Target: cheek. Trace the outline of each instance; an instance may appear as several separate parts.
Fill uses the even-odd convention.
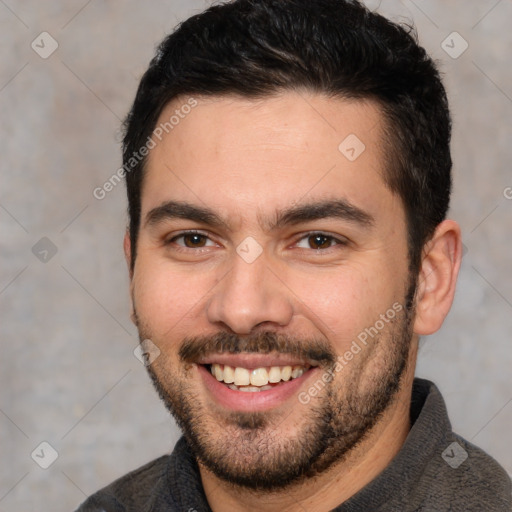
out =
[[[338,352],[343,352],[360,333],[366,328],[373,325],[396,301],[401,299],[398,283],[390,278],[382,268],[378,269],[376,265],[363,266],[358,265],[338,269],[323,273],[318,273],[301,276],[293,287],[303,304],[303,312],[323,333],[327,338],[331,340]]]
[[[214,285],[214,279],[210,276],[195,272],[181,271],[171,267],[168,262],[150,261],[141,257],[137,262],[133,283],[133,289],[134,303],[138,318],[144,326],[150,330],[151,334],[162,341],[169,337],[173,339],[184,332],[190,333],[187,327],[198,314],[197,308],[200,308],[201,300]]]

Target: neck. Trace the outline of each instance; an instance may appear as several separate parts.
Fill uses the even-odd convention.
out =
[[[397,454],[404,443],[410,429],[410,405],[414,372],[415,353],[411,355],[408,368],[403,376],[400,389],[395,398],[381,418],[362,442],[355,447],[341,462],[322,474],[292,487],[276,492],[260,492],[236,487],[218,478],[199,463],[202,482],[208,502],[213,512],[289,512],[303,509],[309,512],[326,512],[335,508],[355,494],[382,472]]]

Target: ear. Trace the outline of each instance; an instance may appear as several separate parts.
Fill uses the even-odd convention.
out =
[[[433,236],[425,246],[418,281],[418,288],[416,294],[416,315],[414,325],[414,333],[421,335],[428,335],[437,331],[441,326],[451,307],[455,293],[456,283],[462,257],[461,229],[455,221],[446,220],[438,225]]]
[[[131,241],[128,229],[127,229],[124,236],[123,245],[124,253],[128,268],[129,271],[130,281],[133,279],[133,273],[131,265]]]
[[[133,324],[137,326],[137,322],[133,300],[133,272],[131,266],[131,241],[128,230],[126,230],[123,242],[123,246],[125,257],[129,271],[130,283],[131,310],[130,317]]]

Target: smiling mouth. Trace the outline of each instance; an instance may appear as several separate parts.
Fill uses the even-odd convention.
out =
[[[262,367],[250,369],[242,367],[235,367],[224,364],[213,363],[204,365],[207,370],[215,377],[218,382],[223,384],[232,390],[246,392],[257,392],[269,390],[282,385],[292,380],[299,378],[312,367],[308,364],[290,366],[292,365],[280,366]]]

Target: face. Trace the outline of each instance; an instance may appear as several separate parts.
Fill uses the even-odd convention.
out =
[[[169,120],[176,110],[189,111],[150,150],[142,192],[141,221],[132,284],[133,306],[141,340],[150,340],[161,352],[148,369],[156,388],[182,428],[202,467],[219,477],[249,488],[278,489],[325,471],[357,445],[389,405],[396,392],[408,360],[412,318],[405,306],[410,287],[405,215],[399,198],[390,192],[383,182],[382,117],[376,104],[289,92],[258,101],[233,97],[198,99],[194,109],[182,109],[189,99],[176,100],[165,109],[158,124]]]

